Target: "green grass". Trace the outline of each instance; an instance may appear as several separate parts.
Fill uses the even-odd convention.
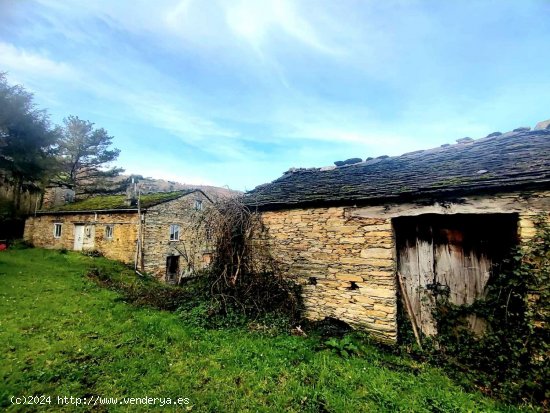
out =
[[[370,345],[365,356],[343,358],[328,349],[320,349],[320,339],[313,336],[306,338],[283,334],[272,337],[242,328],[204,329],[185,319],[187,315],[134,306],[125,302],[118,293],[99,286],[84,276],[92,265],[123,274],[128,270],[104,259],[37,249],[0,251],[0,410],[17,411],[89,411],[90,407],[58,406],[53,399],[51,406],[14,406],[9,401],[10,396],[39,395],[85,397],[187,397],[191,401],[182,411],[205,412],[259,411],[276,412],[467,412],[519,411],[513,407],[500,405],[478,393],[468,393],[453,383],[438,369],[387,353]],[[119,405],[97,408],[93,411],[171,411],[175,409]]]

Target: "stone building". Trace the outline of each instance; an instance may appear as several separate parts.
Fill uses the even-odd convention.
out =
[[[140,195],[139,200],[126,195],[97,196],[80,201],[38,211],[26,220],[24,238],[39,247],[73,250],[97,250],[107,257],[134,265],[136,269],[152,274],[169,282],[177,282],[178,278],[188,275],[209,264],[211,253],[206,229],[201,227],[201,216],[212,203],[209,197],[201,190],[187,190],[174,192]]]
[[[532,130],[520,128],[506,134],[494,133],[477,140],[465,138],[454,144],[393,157],[383,156],[363,161],[357,159],[334,163],[341,166],[309,169],[292,169],[273,182],[257,187],[246,195],[247,203],[261,213],[271,253],[287,276],[296,278],[303,286],[305,314],[310,319],[336,318],[369,332],[382,341],[393,342],[397,339],[397,313],[400,302],[409,308],[413,322],[421,332],[427,335],[435,334],[436,328],[432,315],[435,295],[440,288],[447,289],[451,301],[457,304],[466,304],[483,295],[486,283],[511,248],[533,236],[535,216],[542,214],[548,220],[550,208],[550,129]],[[470,320],[473,329],[483,329],[483,320]]]

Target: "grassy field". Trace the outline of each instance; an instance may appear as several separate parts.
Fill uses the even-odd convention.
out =
[[[467,393],[453,383],[438,369],[384,352],[374,347],[362,357],[342,358],[329,349],[323,349],[319,337],[306,338],[283,334],[272,336],[242,328],[204,329],[187,320],[188,313],[173,313],[129,305],[116,292],[100,287],[84,276],[90,266],[101,264],[123,273],[123,267],[99,258],[90,258],[77,254],[35,249],[0,251],[0,410],[21,411],[175,411],[175,406],[158,406],[128,405],[78,406],[57,404],[57,396],[92,398],[154,397],[167,399],[188,398],[189,403],[179,407],[178,411],[208,412],[257,411],[278,412],[472,412],[519,411],[513,407],[502,406],[478,393]],[[52,404],[36,405],[11,405],[11,396],[50,395]]]

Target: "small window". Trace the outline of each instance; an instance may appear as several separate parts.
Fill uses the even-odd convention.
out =
[[[62,224],[60,223],[54,223],[54,238],[59,238],[61,237],[62,229]]]
[[[202,210],[203,208],[203,204],[202,200],[196,199],[195,202],[194,206],[195,210]]]
[[[180,226],[175,224],[171,224],[170,227],[170,241],[177,241],[179,240]]]
[[[113,237],[113,225],[106,225],[105,230],[105,238],[108,239],[112,239]]]

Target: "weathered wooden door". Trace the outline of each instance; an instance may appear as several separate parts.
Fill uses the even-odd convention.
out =
[[[395,220],[398,263],[398,276],[404,288],[404,293],[410,304],[415,322],[421,332],[429,336],[437,333],[437,327],[433,317],[437,294],[447,294],[450,302],[458,305],[471,304],[477,299],[484,296],[486,286],[493,273],[516,242],[517,226],[517,216],[513,214],[497,214],[475,215],[468,214],[442,215],[429,214],[416,217],[403,217]],[[484,327],[483,321],[472,317],[468,320],[473,331],[482,331]]]
[[[82,224],[75,224],[74,229],[74,245],[73,249],[77,251],[79,251],[83,249],[84,237],[84,225]]]
[[[433,242],[430,226],[426,227],[416,226],[416,236],[406,239],[404,244],[398,251],[398,275],[402,280],[406,294],[411,305],[417,326],[426,335],[432,335],[436,333],[436,328],[432,313],[434,309],[435,301],[433,296],[427,289],[429,285],[433,284],[435,279],[434,268],[434,261]],[[420,233],[428,231],[425,235]]]

